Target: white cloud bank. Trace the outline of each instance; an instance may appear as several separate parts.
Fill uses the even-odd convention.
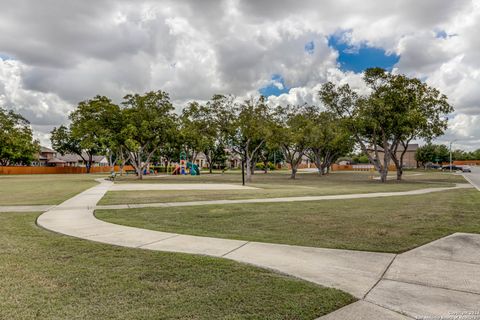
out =
[[[107,95],[118,101],[127,93],[158,89],[167,90],[179,105],[190,99],[205,100],[215,93],[230,93],[240,96],[256,93],[258,89],[270,83],[273,74],[282,75],[286,87],[292,88],[288,94],[270,98],[270,103],[318,103],[316,93],[323,82],[329,80],[361,86],[361,75],[341,72],[336,61],[338,53],[327,45],[327,36],[348,29],[351,44],[365,43],[401,55],[395,71],[419,77],[447,94],[456,111],[452,116],[449,131],[442,141],[459,139],[458,144],[469,149],[480,147],[480,91],[478,86],[480,74],[480,4],[473,0],[434,0],[356,1],[338,0],[322,1],[308,0],[300,2],[291,0],[163,1],[88,0],[84,1],[66,0],[36,1],[32,0],[0,1],[0,105],[18,111],[31,121],[38,137],[45,143],[52,127],[66,122],[68,113],[77,102],[99,94]],[[313,41],[314,48],[305,53],[305,44]]]

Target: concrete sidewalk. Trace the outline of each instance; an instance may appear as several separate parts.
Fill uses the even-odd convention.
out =
[[[93,214],[93,209],[96,204],[111,187],[113,183],[101,180],[99,185],[89,189],[42,214],[36,223],[44,228],[64,234],[84,239],[116,245],[153,250],[190,253],[222,257],[275,270],[322,285],[341,289],[357,297],[360,301],[328,315],[324,319],[408,319],[430,316],[448,316],[448,312],[462,312],[475,310],[480,304],[480,235],[466,234],[456,234],[400,255],[344,250],[327,249],[264,243],[175,234],[117,225],[97,220]]]
[[[171,207],[192,206],[255,203],[295,202],[302,201],[312,201],[335,200],[350,199],[371,198],[416,195],[466,188],[472,188],[471,184],[465,184],[458,184],[454,187],[434,188],[430,188],[399,192],[384,192],[374,193],[352,194],[317,196],[289,197],[275,198],[249,199],[227,200],[191,201],[183,202],[170,202],[137,204],[111,205],[104,205],[89,207],[96,209],[126,209],[137,208],[160,207]],[[142,184],[113,184],[107,191],[134,190],[141,190],[145,191],[150,190],[228,190],[257,189],[252,187],[244,187],[235,185],[211,184],[186,184],[182,185],[158,184]],[[31,212],[46,211],[54,208],[56,205],[33,205],[31,206],[0,206],[0,212]],[[85,207],[82,202],[70,202],[72,206],[68,209],[81,209]],[[67,208],[65,204],[61,204],[63,208]]]
[[[165,184],[155,183],[122,183],[120,184],[114,184],[110,189],[110,191],[132,191],[155,190],[170,190],[168,191],[177,190],[255,190],[259,188],[232,184],[225,184],[203,183],[187,183],[177,184],[169,183]]]
[[[96,206],[95,209],[125,209],[138,208],[161,207],[171,207],[192,206],[213,205],[236,204],[267,203],[296,202],[313,201],[336,200],[354,199],[373,198],[401,196],[418,195],[437,192],[468,188],[473,188],[470,184],[466,183],[464,184],[458,184],[454,187],[428,188],[408,191],[392,192],[380,192],[372,193],[350,194],[315,196],[287,197],[275,198],[246,199],[228,200],[215,200],[197,201],[175,202],[152,203],[142,204],[107,205]]]

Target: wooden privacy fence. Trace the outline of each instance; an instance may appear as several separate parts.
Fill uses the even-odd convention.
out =
[[[82,174],[86,173],[86,167],[53,167],[31,166],[0,166],[0,174],[7,175],[37,174]],[[107,173],[111,171],[111,166],[100,166],[98,167],[91,167],[90,173]],[[134,170],[133,166],[124,166],[124,171],[129,171]],[[115,166],[115,171],[120,171],[120,166]]]
[[[465,165],[476,166],[480,166],[480,160],[466,160],[462,161],[456,160],[452,162],[454,163],[452,164],[456,165],[460,165],[458,166]],[[448,163],[444,163],[444,165],[448,165],[450,163],[446,162]]]

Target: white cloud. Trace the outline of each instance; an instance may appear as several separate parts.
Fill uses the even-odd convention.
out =
[[[22,82],[22,77],[25,72],[28,72],[28,68],[19,61],[7,60],[5,61],[0,58],[0,106],[13,110],[21,114],[32,123],[35,135],[43,144],[49,145],[49,137],[47,133],[55,126],[66,122],[68,113],[73,107],[53,93],[45,93],[24,88]]]
[[[205,100],[215,93],[229,93],[239,96],[256,94],[258,89],[272,82],[272,74],[280,74],[291,91],[278,97],[270,97],[270,103],[319,103],[316,94],[322,82],[329,80],[339,83],[347,82],[363,91],[361,75],[341,72],[336,64],[337,52],[328,47],[327,36],[348,29],[349,42],[354,46],[363,42],[401,55],[395,71],[419,77],[446,93],[457,110],[451,119],[461,119],[478,116],[480,112],[478,83],[480,71],[480,3],[472,0],[409,0],[375,1],[328,0],[324,1],[306,0],[301,3],[289,0],[165,1],[142,0],[133,2],[124,0],[53,0],[45,1],[23,0],[12,1],[0,0],[0,56],[9,56],[16,60],[0,61],[0,104],[19,111],[31,121],[39,136],[46,137],[51,127],[65,122],[67,113],[77,102],[99,94],[108,95],[118,102],[125,93],[161,89],[169,91],[173,99],[181,105],[191,99]],[[461,120],[453,120],[448,135],[459,138],[462,134],[457,124]],[[314,50],[310,53],[305,52],[305,44],[314,42]],[[476,120],[462,123],[469,128],[479,125]],[[444,39],[435,37],[440,30],[450,35]],[[471,138],[466,145],[471,148],[477,146]],[[479,133],[472,129],[471,133],[479,141]]]

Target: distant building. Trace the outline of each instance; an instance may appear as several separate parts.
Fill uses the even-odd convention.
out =
[[[41,146],[40,148],[40,152],[37,156],[37,160],[33,162],[33,165],[38,166],[46,166],[48,165],[48,161],[53,159],[55,158],[57,153],[55,150],[45,147]]]
[[[37,157],[37,160],[33,162],[33,166],[49,166],[62,167],[66,166],[75,167],[79,167],[86,166],[86,164],[80,156],[76,154],[68,154],[62,155],[56,151],[47,147],[40,146],[40,152]],[[106,156],[99,155],[95,155],[93,158],[93,162],[92,166],[108,166],[108,160]],[[84,159],[88,159],[88,154],[83,154]]]
[[[410,144],[408,146],[403,159],[403,164],[404,168],[416,168],[418,167],[418,163],[415,158],[415,154],[420,145],[416,144]],[[382,147],[378,147],[377,146],[378,150],[379,161],[383,161],[382,160],[384,156],[384,151]],[[404,150],[403,146],[399,146],[397,150],[397,156],[399,159],[401,155]],[[368,149],[368,151],[369,155],[373,157],[375,160],[375,152],[373,148],[372,147]],[[391,160],[389,165],[394,165],[394,164],[393,160]]]
[[[241,156],[227,149],[225,150],[226,154],[226,158],[225,165],[226,167],[231,169],[235,168],[239,168],[241,165]],[[206,155],[202,152],[199,152],[196,157],[195,164],[196,164],[201,168],[208,168],[208,164]]]
[[[67,154],[63,155],[58,155],[58,159],[64,161],[65,165],[65,166],[74,167],[81,167],[86,166],[87,163],[80,156],[76,154]],[[94,155],[92,158],[92,166],[108,166],[109,164],[108,160],[106,156],[98,155]],[[83,158],[85,158],[88,162],[88,158],[89,158],[87,154],[82,154]]]

